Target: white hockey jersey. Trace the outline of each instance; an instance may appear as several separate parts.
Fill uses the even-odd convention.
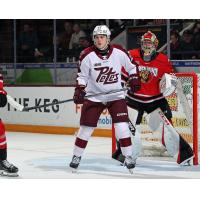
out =
[[[99,93],[104,92],[108,92],[114,90],[122,89],[121,80],[121,70],[123,66],[129,74],[137,73],[136,70],[136,66],[131,61],[127,53],[121,46],[115,45],[111,45],[108,55],[106,57],[102,57],[102,56],[94,46],[92,46],[86,49],[81,53],[79,63],[79,69],[78,74],[77,81],[79,85],[86,85],[86,95],[90,95]],[[96,102],[107,102],[115,100],[124,99],[126,94],[122,91],[116,93],[105,95],[98,96],[89,98],[89,100]]]

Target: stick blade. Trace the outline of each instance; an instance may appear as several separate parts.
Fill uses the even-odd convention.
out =
[[[17,102],[9,95],[7,95],[7,100],[10,105],[16,109],[20,111],[23,111],[24,107],[24,106],[21,105]]]

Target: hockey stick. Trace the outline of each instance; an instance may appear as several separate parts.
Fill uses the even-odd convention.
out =
[[[25,107],[21,110],[23,111],[27,111],[36,109],[45,107],[52,106],[64,103],[71,102],[75,99],[66,99],[68,100],[64,100],[53,102],[54,103],[45,104],[37,106],[29,107]],[[123,89],[118,89],[107,92],[103,92],[89,95],[85,96],[85,99],[87,99],[91,97],[94,97],[104,95],[111,94],[123,91],[125,91],[128,89],[126,88],[121,88]]]
[[[150,126],[153,131],[157,130],[161,122],[163,123],[166,128],[168,132],[167,131],[164,135],[166,148],[169,154],[176,157],[178,154],[179,148],[179,144],[180,136],[178,132],[175,129],[167,118],[161,110],[162,109],[158,108],[152,113],[152,118],[154,118],[154,121],[157,121],[157,123],[151,123],[151,125]]]
[[[14,100],[11,96],[7,94],[7,100],[10,105],[14,108],[20,111],[23,111],[24,107],[25,106],[23,106]]]

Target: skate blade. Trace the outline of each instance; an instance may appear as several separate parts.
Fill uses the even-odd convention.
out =
[[[4,171],[0,171],[0,176],[11,177],[17,177],[20,176],[16,173],[9,173]]]
[[[76,168],[70,168],[72,169],[72,173],[77,173],[78,171],[78,169]]]
[[[128,169],[131,175],[132,173],[133,175],[133,169]]]

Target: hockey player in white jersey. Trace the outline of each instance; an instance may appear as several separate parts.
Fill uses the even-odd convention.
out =
[[[124,165],[129,169],[135,168],[135,163],[131,156],[132,152],[131,134],[128,125],[128,115],[127,106],[125,100],[125,96],[123,91],[115,93],[93,97],[84,99],[85,95],[90,95],[103,92],[107,92],[115,90],[122,89],[121,82],[121,68],[125,67],[130,76],[130,86],[133,92],[139,90],[140,86],[140,80],[137,73],[137,68],[135,64],[131,63],[129,56],[125,50],[120,46],[110,45],[110,31],[107,26],[104,25],[96,26],[93,32],[93,37],[94,45],[84,50],[80,55],[77,83],[74,94],[74,104],[83,104],[80,121],[80,128],[76,137],[72,160],[70,164],[71,168],[77,169],[79,165],[80,161],[89,139],[92,134],[94,129],[97,125],[98,120],[103,110],[107,108],[112,118],[116,132],[116,136],[120,142],[122,153],[125,157]]]

